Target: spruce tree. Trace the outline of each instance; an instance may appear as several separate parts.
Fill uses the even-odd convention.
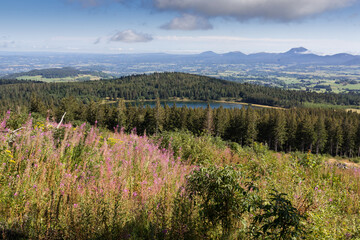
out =
[[[245,126],[246,126],[245,131],[245,145],[252,146],[257,136],[257,115],[253,108],[250,106],[249,106],[246,111]]]
[[[203,124],[203,131],[208,134],[213,134],[214,132],[213,112],[212,108],[211,108],[209,103],[208,103],[206,108],[205,113]]]
[[[285,115],[283,111],[284,110],[278,110],[275,112],[275,116],[273,126],[273,130],[272,132],[274,140],[274,150],[277,151],[279,146],[282,150],[282,147],[286,140],[286,122]]]
[[[315,129],[315,137],[316,153],[319,154],[324,148],[326,144],[327,138],[327,132],[326,130],[323,116],[319,116],[316,122],[314,127]]]

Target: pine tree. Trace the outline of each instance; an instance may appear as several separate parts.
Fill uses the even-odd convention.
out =
[[[297,131],[298,125],[296,112],[292,110],[290,110],[290,112],[288,115],[286,127],[287,131],[287,150],[290,152],[294,149],[296,148],[297,136]]]
[[[164,109],[161,105],[160,100],[158,97],[156,100],[156,104],[154,109],[155,113],[154,112],[155,122],[155,131],[156,133],[161,132],[163,131],[164,117]]]
[[[214,111],[214,127],[215,135],[221,137],[225,137],[226,128],[228,127],[229,123],[229,116],[228,111],[221,106],[219,108]]]
[[[126,108],[125,101],[122,99],[121,98],[118,102],[117,109],[116,114],[117,112],[117,125],[121,128],[127,128],[127,123]]]
[[[30,100],[30,112],[36,112],[42,114],[44,114],[46,112],[46,108],[43,102],[36,94],[32,94]]]
[[[203,131],[208,134],[213,134],[214,132],[213,114],[213,112],[212,108],[211,108],[209,103],[208,103],[206,108],[205,113],[203,124]]]
[[[285,116],[283,110],[278,110],[275,112],[275,116],[273,126],[273,130],[272,132],[274,140],[274,150],[277,151],[278,149],[278,145],[281,149],[286,140],[286,121]]]
[[[353,157],[353,150],[355,146],[356,136],[355,137],[356,131],[356,127],[354,123],[348,118],[346,118],[343,122],[343,128],[342,126],[343,134],[343,144],[342,148],[344,151],[344,155],[346,155],[348,157]]]
[[[315,139],[314,126],[311,117],[311,115],[307,114],[306,114],[301,122],[300,122],[297,135],[302,151],[304,152],[305,149],[311,151],[312,151],[312,147]]]
[[[229,124],[227,128],[226,129],[226,139],[228,139],[234,142],[240,143],[242,145],[244,144],[243,141],[245,138],[245,133],[246,135],[245,128],[245,111],[242,107],[242,109],[235,109],[231,112]]]
[[[246,111],[245,126],[246,126],[245,131],[245,145],[252,146],[257,136],[257,115],[253,108],[249,106]]]
[[[341,147],[343,143],[343,131],[341,125],[337,122],[336,121],[335,130],[335,155],[338,156],[339,154],[340,149],[341,151]]]
[[[327,138],[327,132],[326,130],[323,116],[319,116],[315,124],[315,137],[316,153],[319,154],[324,148],[326,144]]]

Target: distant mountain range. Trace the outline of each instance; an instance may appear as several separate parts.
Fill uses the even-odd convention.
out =
[[[276,64],[300,64],[323,65],[356,65],[360,64],[360,56],[343,53],[332,55],[326,55],[324,56],[311,53],[308,49],[301,47],[297,48],[293,48],[286,52],[282,53],[269,53],[265,52],[250,54],[245,54],[241,52],[230,52],[222,54],[218,54],[211,51],[204,52],[199,54],[189,55],[167,55],[163,54],[159,55],[152,55],[153,59],[163,59],[163,60],[171,58],[171,59],[184,60],[200,61],[212,63],[240,63],[249,64],[253,63]]]
[[[345,53],[340,53],[332,55],[318,55],[313,53],[307,49],[302,47],[298,47],[282,53],[273,53],[263,52],[250,54],[246,54],[236,51],[225,53],[217,53],[210,51],[197,54],[178,54],[156,53],[130,54],[97,54],[75,53],[22,53],[0,52],[0,75],[4,78],[11,78],[41,81],[70,81],[75,81],[94,80],[102,78],[112,78],[102,73],[107,72],[114,76],[122,76],[142,73],[159,72],[186,72],[214,76],[218,73],[254,70],[250,75],[258,75],[262,69],[255,65],[261,64],[280,65],[301,69],[308,66],[351,66],[360,66],[360,55],[353,55]],[[78,72],[68,68],[60,69],[66,66],[71,66],[81,70],[83,72]],[[246,65],[246,70],[240,68],[236,64]],[[67,79],[53,79],[60,76]],[[271,70],[277,72],[276,67]],[[43,71],[32,69],[46,69]],[[50,68],[50,72],[45,70]],[[232,75],[230,79],[235,79]],[[221,74],[217,77],[222,77]],[[13,75],[15,73],[22,73]]]
[[[130,54],[117,54],[111,55],[101,54],[97,56],[103,60],[106,59],[107,62],[112,62],[116,61],[125,62],[128,64],[143,63],[178,63],[187,64],[191,63],[210,64],[222,63],[223,64],[293,64],[326,65],[356,65],[360,64],[360,55],[353,55],[345,53],[341,53],[332,55],[319,55],[312,53],[308,49],[301,47],[293,48],[286,52],[282,53],[272,53],[264,52],[249,54],[245,54],[241,52],[237,51],[219,54],[212,51],[208,51],[198,54],[178,54],[156,53]],[[89,58],[94,58],[96,55],[89,54]]]

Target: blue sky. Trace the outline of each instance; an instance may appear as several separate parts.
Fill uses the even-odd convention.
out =
[[[142,53],[155,52],[178,53],[196,53],[206,51],[222,52],[239,51],[246,53],[263,52],[283,52],[293,47],[304,46],[314,53],[329,54],[344,52],[360,55],[360,0],[30,0],[0,0],[0,51],[72,52],[103,53]]]

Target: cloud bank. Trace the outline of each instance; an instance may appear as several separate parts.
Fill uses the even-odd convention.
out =
[[[331,10],[345,7],[350,5],[356,1],[354,0],[153,0],[156,8],[163,10],[173,10],[181,12],[191,12],[200,14],[209,17],[233,17],[240,21],[252,19],[261,19],[272,20],[289,21],[299,19],[310,16],[323,13]]]
[[[162,26],[161,27],[161,28],[169,30],[206,30],[211,29],[214,27],[209,23],[208,19],[201,17],[189,14],[184,14],[180,17],[174,18],[172,21]]]
[[[148,42],[153,40],[153,38],[151,35],[143,33],[139,33],[133,30],[129,29],[130,30],[121,31],[117,33],[110,38],[110,41],[117,42],[133,43]]]
[[[214,28],[208,20],[212,18],[230,18],[242,21],[257,19],[272,21],[289,22],[298,20],[317,15],[334,10],[348,7],[360,0],[62,0],[72,3],[78,4],[85,8],[98,7],[114,3],[118,3],[124,6],[133,6],[148,9],[153,12],[160,11],[176,12],[182,15],[173,19],[169,22],[161,26],[162,29],[171,30],[206,30]],[[124,34],[131,35],[139,35],[134,32]],[[149,39],[149,36],[143,36],[143,40]]]

